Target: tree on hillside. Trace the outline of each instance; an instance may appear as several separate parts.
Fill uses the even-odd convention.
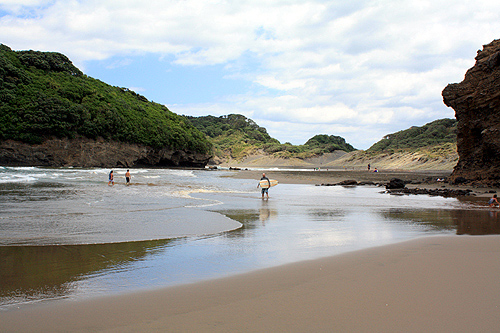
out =
[[[242,158],[258,150],[261,150],[276,157],[287,158],[293,157],[300,158],[306,158],[319,155],[337,150],[342,150],[347,152],[355,150],[350,144],[346,143],[344,139],[338,136],[318,135],[312,138],[305,145],[293,145],[288,142],[281,144],[278,140],[271,137],[265,128],[260,126],[254,121],[242,115],[236,114],[229,114],[231,115],[217,117],[213,116],[204,116],[200,117],[186,116],[187,119],[198,129],[210,138],[214,144],[216,149],[215,154],[220,157],[229,155],[234,158]]]
[[[209,141],[184,118],[175,114],[162,105],[148,101],[145,97],[125,88],[114,87],[87,76],[74,66],[68,58],[60,53],[31,51],[14,51],[0,43],[0,140],[12,139],[29,143],[40,143],[50,137],[67,138],[82,136],[94,139],[99,137],[110,140],[141,144],[157,148],[183,149],[206,153],[210,152],[212,147]]]
[[[417,148],[424,147],[446,143],[456,143],[456,133],[457,121],[454,119],[443,119],[437,120],[420,127],[414,126],[408,129],[389,134],[383,137],[384,138],[373,145],[366,151],[375,152],[411,148]]]
[[[342,150],[348,152],[357,150],[350,144],[346,143],[345,139],[339,136],[320,134],[321,135],[316,135],[307,141],[304,145],[314,148],[318,148],[322,149],[326,152],[332,152],[336,150]]]

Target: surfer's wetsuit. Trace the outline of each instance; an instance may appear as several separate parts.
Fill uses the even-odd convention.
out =
[[[263,177],[259,180],[267,180],[269,184],[269,186],[270,188],[271,184],[270,181],[268,177]],[[264,188],[261,189],[262,193],[263,194],[268,192],[269,188]]]

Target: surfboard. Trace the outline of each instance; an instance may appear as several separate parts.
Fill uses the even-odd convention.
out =
[[[259,184],[261,188],[267,188],[272,187],[278,185],[278,181],[276,180],[270,179],[269,182],[266,180],[261,180],[259,183]]]

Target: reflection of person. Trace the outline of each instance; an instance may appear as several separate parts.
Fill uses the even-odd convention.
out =
[[[129,170],[127,170],[127,172],[125,174],[126,181],[126,185],[129,185],[130,184],[130,180],[131,176]]]
[[[268,199],[269,197],[268,191],[271,184],[270,183],[269,177],[268,179],[265,174],[264,172],[262,175],[261,181],[263,180],[267,180],[269,184],[269,187],[265,188],[261,188],[262,198],[264,198],[264,194],[268,195],[267,196]],[[260,182],[257,186],[258,187],[260,186]]]
[[[262,203],[262,205],[259,211],[259,219],[262,223],[264,226],[264,222],[265,222],[270,218],[271,214],[271,212],[268,206],[268,202],[267,200],[263,200]]]
[[[114,179],[113,170],[111,170],[109,174],[109,178],[108,185],[114,185]]]
[[[491,199],[490,197],[489,203],[488,201],[490,207],[499,206],[499,203],[497,199],[497,195],[495,193]]]

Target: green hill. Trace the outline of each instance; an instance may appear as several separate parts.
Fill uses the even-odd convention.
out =
[[[231,115],[217,117],[213,116],[205,116],[199,117],[185,116],[196,128],[207,135],[213,144],[214,148],[214,155],[221,159],[230,158],[240,160],[259,151],[277,158],[306,158],[320,155],[331,152],[335,150],[342,150],[348,152],[355,150],[350,144],[346,143],[344,139],[340,137],[331,135],[317,135],[310,139],[303,145],[293,145],[290,143],[281,144],[278,140],[273,138],[268,134],[266,129],[258,125],[252,120],[238,114],[229,114]]]
[[[210,152],[212,148],[210,142],[184,118],[169,111],[167,107],[148,101],[145,97],[125,88],[114,87],[85,75],[65,56],[59,53],[30,51],[14,51],[0,43],[0,140],[10,139],[33,144],[40,143],[49,138],[73,138],[81,136],[93,139],[101,137],[107,140],[113,140],[130,143],[142,144],[156,148],[184,149],[202,153]]]
[[[332,152],[336,150],[341,150],[347,152],[355,151],[356,149],[350,144],[346,143],[345,139],[339,136],[321,134],[315,136],[308,140],[305,144],[306,147],[310,147],[312,149],[319,149],[320,153],[325,153]]]
[[[329,164],[329,166],[336,167],[343,167],[355,169],[365,169],[369,163],[373,167],[385,169],[428,170],[451,170],[458,163],[458,158],[456,140],[456,133],[457,121],[454,119],[441,119],[429,123],[420,127],[414,127],[391,134],[386,135],[383,139],[374,144],[365,151],[358,151],[347,154]]]
[[[221,160],[227,159],[240,160],[252,155],[263,155],[279,159],[292,158],[302,160],[313,158],[335,151],[352,152],[356,149],[339,136],[322,134],[314,136],[302,145],[293,145],[289,142],[281,143],[269,135],[266,129],[242,115],[234,114],[218,117],[213,116],[195,117],[176,115],[162,105],[149,101],[144,97],[126,88],[114,87],[85,75],[65,56],[59,53],[30,51],[14,51],[0,43],[0,141],[13,140],[33,144],[41,143],[50,138],[71,138],[85,137],[91,139],[101,138],[105,140],[141,144],[158,149],[187,150],[215,156]],[[445,151],[447,155],[456,145],[456,119],[440,119],[420,127],[414,127],[388,135],[364,152],[357,152],[356,156],[362,160],[369,160],[381,154],[405,153],[428,147],[447,146],[443,149],[433,148],[427,155],[434,159],[435,151]]]
[[[434,121],[419,127],[414,126],[408,129],[384,136],[384,138],[371,146],[367,151],[371,152],[394,151],[404,149],[412,149],[438,145],[449,143],[456,143],[456,138],[457,120],[445,118]]]

